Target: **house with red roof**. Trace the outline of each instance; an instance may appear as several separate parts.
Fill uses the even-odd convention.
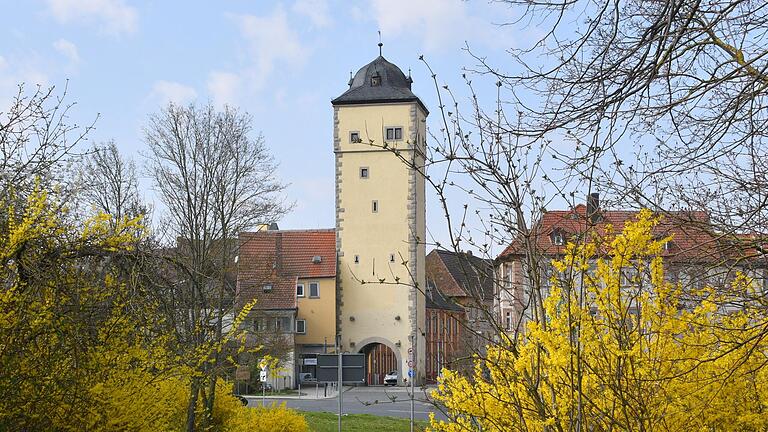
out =
[[[316,354],[328,352],[328,348],[333,346],[336,332],[336,238],[334,229],[308,230],[289,230],[269,229],[265,228],[255,232],[240,232],[236,294],[238,309],[255,299],[255,303],[247,319],[246,325],[253,339],[251,344],[263,345],[268,349],[281,346],[283,352],[270,354],[283,358],[283,367],[277,376],[271,376],[273,388],[295,387],[300,374],[315,376]]]
[[[587,240],[587,235],[605,239],[610,233],[621,232],[627,222],[635,221],[640,211],[628,210],[609,210],[600,208],[599,194],[590,194],[586,204],[579,204],[570,209],[547,211],[534,223],[527,235],[518,235],[495,260],[496,286],[496,309],[499,323],[509,331],[520,330],[522,323],[531,318],[532,306],[537,296],[546,297],[550,279],[553,273],[550,260],[564,256],[568,242],[581,242]],[[705,211],[667,211],[659,214],[660,220],[653,230],[654,238],[672,238],[665,243],[661,255],[665,263],[665,277],[674,282],[679,282],[685,287],[724,286],[740,271],[755,277],[758,283],[765,285],[767,263],[764,253],[756,253],[759,246],[758,237],[741,233],[726,233],[717,230]],[[537,285],[530,282],[538,279]]]

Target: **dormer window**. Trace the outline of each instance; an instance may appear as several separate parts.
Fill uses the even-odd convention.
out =
[[[381,85],[381,78],[379,74],[377,73],[376,73],[372,76],[371,77],[371,86],[375,87]]]
[[[557,246],[561,246],[565,244],[565,236],[563,231],[559,229],[555,229],[551,234],[551,240],[552,244]]]
[[[264,293],[268,293],[272,291],[273,289],[273,284],[271,283],[266,283],[268,284],[264,284],[262,288]]]

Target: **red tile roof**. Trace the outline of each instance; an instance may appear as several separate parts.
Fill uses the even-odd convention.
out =
[[[741,245],[735,245],[713,229],[707,212],[697,211],[666,212],[661,218],[659,223],[654,229],[654,235],[659,238],[673,236],[668,250],[663,251],[662,255],[674,260],[683,260],[705,262],[711,262],[729,258],[744,257],[748,249]],[[614,233],[621,232],[627,222],[636,220],[639,211],[609,210],[599,211],[599,218],[592,228],[588,225],[585,205],[581,204],[569,210],[547,211],[532,228],[530,238],[539,252],[548,255],[563,254],[565,245],[556,245],[552,240],[552,234],[557,231],[562,232],[566,242],[575,236],[581,238],[589,231],[600,237],[606,236],[608,224],[612,226]],[[496,259],[504,259],[510,256],[523,254],[524,250],[524,238],[517,238]]]
[[[297,307],[296,300],[295,285],[298,278],[336,277],[336,244],[335,229],[323,230],[299,230],[244,232],[239,234],[238,284],[237,296],[239,305],[257,297],[256,309],[289,309]],[[265,283],[273,283],[273,290],[267,294],[262,291]],[[319,262],[315,262],[315,257],[320,257]]]

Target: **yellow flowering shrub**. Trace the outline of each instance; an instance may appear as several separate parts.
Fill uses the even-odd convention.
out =
[[[0,430],[93,431],[185,431],[191,383],[199,375],[199,368],[227,343],[241,336],[239,328],[251,305],[236,317],[232,332],[221,341],[204,345],[197,350],[172,350],[173,338],[162,330],[162,317],[150,298],[137,298],[136,287],[129,291],[112,258],[133,251],[146,232],[138,219],[114,220],[102,213],[79,224],[70,220],[64,207],[44,190],[36,190],[25,200],[12,205],[0,203],[5,213],[0,216],[0,373]],[[206,425],[205,431],[306,431],[304,418],[283,406],[261,409],[246,408],[232,394],[232,385],[220,380],[217,384],[211,423]],[[197,429],[202,430],[203,415],[197,415]],[[202,397],[197,404],[197,413],[204,413]]]
[[[748,292],[756,295],[758,289],[750,279],[739,274],[726,290],[709,287],[697,290],[687,289],[685,295],[699,300],[687,305],[682,301],[684,286],[665,280],[663,262],[659,256],[665,239],[655,239],[651,230],[658,221],[647,211],[642,211],[636,221],[627,224],[622,232],[602,243],[596,238],[582,245],[568,244],[564,259],[553,261],[556,273],[551,279],[549,296],[543,301],[544,319],[528,322],[524,335],[518,342],[501,333],[498,342],[489,346],[485,357],[476,359],[473,376],[466,377],[445,369],[434,398],[448,409],[450,421],[431,420],[431,430],[448,432],[472,430],[495,431],[723,431],[768,430],[768,319],[764,305],[748,304],[737,310],[725,311],[719,306],[730,300],[731,293]]]

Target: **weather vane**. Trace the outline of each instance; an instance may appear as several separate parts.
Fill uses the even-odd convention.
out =
[[[379,38],[379,42],[378,44],[380,56],[382,56],[382,50],[383,44],[381,40],[381,32],[379,29],[378,34]]]

